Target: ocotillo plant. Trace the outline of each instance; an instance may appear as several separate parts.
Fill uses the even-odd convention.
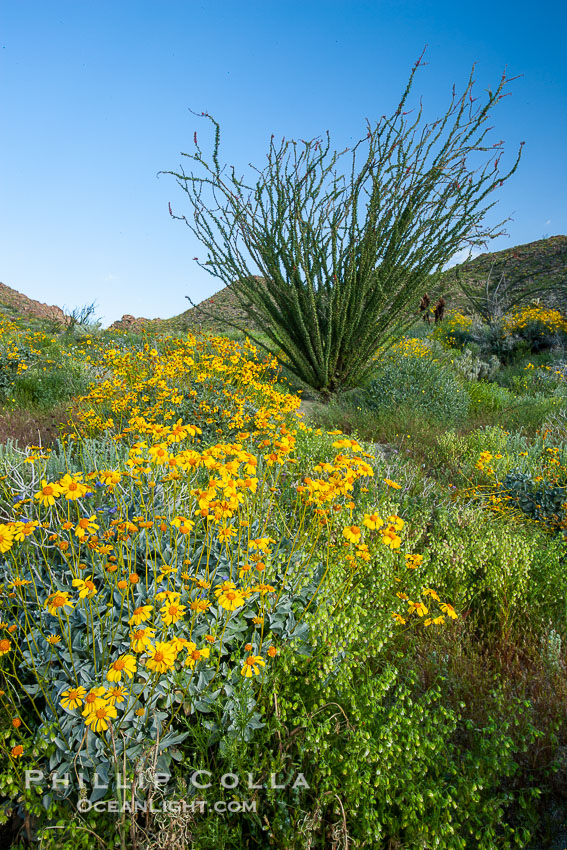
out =
[[[476,286],[474,280],[467,280],[467,266],[455,270],[457,284],[465,296],[475,314],[479,316],[485,324],[492,325],[500,321],[504,315],[520,305],[543,295],[553,294],[557,298],[565,298],[567,287],[564,280],[555,280],[546,268],[531,270],[524,274],[512,271],[507,275],[505,262],[499,276],[493,276],[494,260],[482,287]]]
[[[422,123],[422,105],[414,114],[406,106],[422,56],[415,65],[396,111],[372,125],[367,121],[367,134],[350,150],[332,151],[329,133],[309,141],[270,141],[267,164],[249,183],[219,162],[220,128],[214,117],[202,113],[214,125],[215,137],[210,162],[205,157],[194,134],[195,152],[181,154],[190,160],[192,171],[170,172],[191,199],[192,216],[169,214],[184,221],[207,249],[207,259],[197,263],[232,288],[242,309],[268,337],[268,346],[300,380],[325,395],[356,385],[365,378],[376,352],[391,343],[415,316],[419,296],[434,283],[435,276],[462,246],[482,244],[501,233],[502,222],[490,228],[482,224],[493,204],[488,196],[516,170],[522,149],[506,174],[499,171],[503,142],[488,143],[486,122],[491,109],[503,96],[508,79],[504,73],[497,88],[480,105],[473,96],[474,66],[461,96],[454,92],[445,115],[432,123]]]

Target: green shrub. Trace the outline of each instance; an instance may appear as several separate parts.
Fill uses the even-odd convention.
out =
[[[317,790],[317,806],[310,807],[320,815],[314,822],[321,832],[332,824],[337,838],[350,835],[354,847],[438,847],[447,850],[493,850],[498,847],[522,847],[530,832],[525,828],[514,829],[505,812],[513,804],[517,815],[528,805],[527,794],[515,791],[513,779],[518,770],[510,719],[492,717],[480,728],[443,703],[443,686],[437,684],[421,693],[411,672],[404,677],[392,667],[380,672],[362,664],[356,668],[349,689],[341,694],[340,712],[335,704],[315,703],[311,712],[289,714],[290,704],[285,700],[281,720],[304,721],[305,731],[301,745],[301,762],[310,785]]]
[[[395,408],[401,405],[407,405],[424,413],[431,418],[451,422],[462,421],[466,417],[469,407],[469,400],[466,390],[449,367],[426,356],[422,357],[401,356],[396,358],[388,357],[378,362],[374,378],[364,392],[362,398],[365,405],[375,410]]]
[[[513,405],[516,399],[513,393],[505,388],[493,383],[472,381],[466,387],[470,400],[470,412],[474,414],[486,412],[500,411]]]
[[[536,482],[530,475],[517,470],[512,470],[505,477],[501,483],[509,502],[533,520],[551,528],[560,529],[565,521],[565,504],[567,500],[567,492],[565,486],[553,485],[546,481]]]
[[[428,529],[427,549],[423,566],[423,579],[453,601],[458,611],[467,610],[484,632],[497,633],[500,629],[506,632],[520,634],[528,625],[534,628],[550,621],[565,624],[565,605],[567,598],[567,577],[564,566],[566,550],[562,540],[553,538],[537,527],[524,525],[512,517],[491,517],[474,506],[457,512],[441,511],[433,528]]]
[[[86,367],[82,364],[70,358],[64,361],[43,366],[38,362],[25,372],[17,376],[12,388],[11,395],[13,404],[20,407],[51,407],[66,401],[85,392],[92,377]]]

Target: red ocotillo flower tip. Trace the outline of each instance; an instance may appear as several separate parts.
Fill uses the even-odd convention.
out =
[[[197,145],[197,134],[198,133],[194,132],[194,144]]]

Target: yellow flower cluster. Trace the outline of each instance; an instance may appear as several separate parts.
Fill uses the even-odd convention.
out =
[[[0,551],[10,558],[9,583],[0,588],[0,606],[11,623],[1,624],[13,637],[0,638],[0,655],[7,657],[6,674],[14,693],[25,692],[20,671],[37,678],[51,716],[77,711],[90,731],[131,730],[132,717],[144,724],[167,692],[179,697],[168,721],[171,725],[192,687],[235,675],[240,682],[264,674],[286,637],[269,629],[280,604],[289,606],[309,587],[308,608],[316,593],[325,594],[324,577],[338,564],[338,576],[352,582],[352,565],[378,569],[384,558],[393,563],[401,548],[404,520],[392,511],[384,520],[377,511],[357,514],[355,494],[374,474],[373,457],[355,440],[333,432],[334,459],[300,470],[294,455],[299,432],[307,429],[296,414],[300,399],[280,388],[273,359],[259,360],[254,346],[220,338],[188,336],[185,340],[166,338],[136,348],[106,347],[94,340],[84,357],[101,374],[98,383],[78,402],[69,455],[76,465],[53,474],[49,454],[34,446],[22,454],[25,474],[2,484],[14,514],[0,525]],[[86,437],[95,434],[110,451],[102,463],[92,462]],[[327,564],[323,579],[310,586],[318,560]],[[416,570],[424,558],[416,554],[406,556],[407,569]],[[412,601],[410,613],[423,617],[426,602]],[[394,480],[383,479],[391,492],[401,488]]]
[[[287,414],[297,409],[300,402],[298,398],[277,388],[276,363],[272,357],[259,361],[256,348],[248,340],[241,345],[221,337],[199,337],[189,334],[186,339],[164,338],[160,343],[160,351],[146,343],[140,350],[110,348],[93,349],[85,359],[110,376],[99,382],[80,401],[78,418],[82,433],[113,432],[119,441],[138,429],[140,416],[149,427],[157,426],[168,443],[182,438],[167,424],[179,417],[180,410],[190,410],[192,425],[196,433],[207,426],[213,433],[226,435],[247,430],[256,438],[263,437],[275,442],[278,428]]]
[[[525,306],[521,307],[504,317],[504,327],[507,332],[512,333],[524,329],[528,324],[535,323],[540,324],[545,331],[553,333],[560,332],[567,332],[567,321],[559,311],[536,304],[536,305]]]
[[[398,354],[404,357],[410,357],[419,358],[431,356],[431,348],[419,338],[407,338],[405,337],[392,347],[392,351],[394,354]]]
[[[457,344],[457,339],[455,335],[458,332],[468,331],[472,327],[473,319],[460,312],[455,312],[447,316],[444,321],[437,324],[434,329],[432,334],[433,338],[440,341],[444,344],[454,348]]]

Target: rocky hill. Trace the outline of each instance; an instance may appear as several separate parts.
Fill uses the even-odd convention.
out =
[[[37,320],[41,323],[49,322],[62,325],[66,325],[66,317],[62,309],[54,305],[48,305],[30,298],[7,285],[0,283],[0,316],[9,319],[16,319]]]
[[[249,327],[249,321],[239,306],[236,297],[230,288],[226,287],[215,294],[180,314],[169,319],[156,319],[152,320],[125,315],[110,326],[114,329],[137,331],[142,329],[146,331],[177,332],[203,330],[203,331],[226,332],[230,330],[230,322]]]
[[[482,289],[489,275],[493,282],[497,282],[503,277],[508,282],[521,289],[536,284],[549,284],[549,291],[546,296],[546,300],[565,311],[567,310],[567,236],[560,235],[517,246],[501,251],[483,253],[472,260],[458,265],[446,271],[442,276],[441,287],[447,294],[449,306],[466,308],[467,301],[456,285],[458,275],[475,288]]]

